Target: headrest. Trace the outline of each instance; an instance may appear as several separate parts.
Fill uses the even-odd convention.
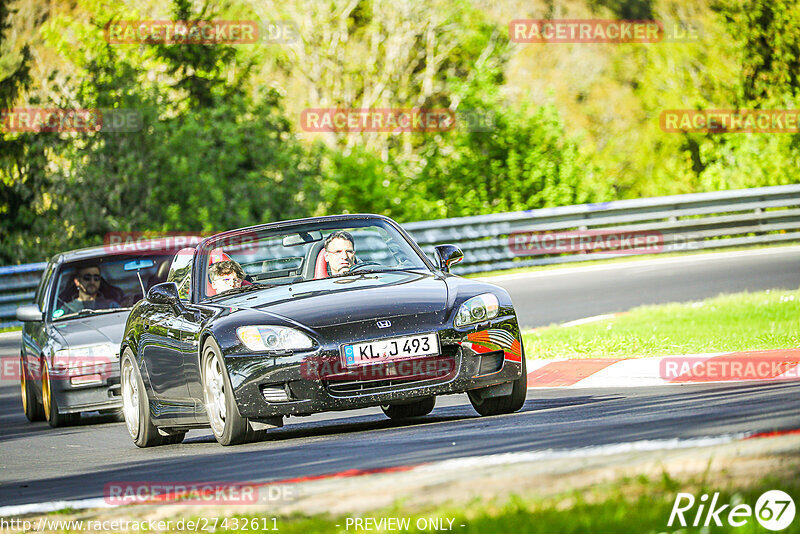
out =
[[[325,256],[325,251],[323,247],[318,253],[315,265],[315,273],[314,278],[317,279],[328,278],[327,266],[327,262]]]

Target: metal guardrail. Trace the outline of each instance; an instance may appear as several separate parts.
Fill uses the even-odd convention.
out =
[[[456,275],[531,266],[585,261],[630,256],[636,254],[622,251],[612,253],[583,250],[570,253],[530,256],[514,253],[509,236],[519,233],[533,234],[583,232],[647,233],[658,236],[660,253],[689,251],[747,245],[800,241],[800,185],[791,185],[607,202],[410,223],[403,225],[414,237],[426,253],[434,258],[434,245],[441,243],[456,243],[465,253],[465,259],[451,269]]]
[[[546,233],[585,232],[642,233],[659,236],[658,253],[677,252],[757,244],[765,244],[800,241],[800,184],[793,185],[616,201],[476,216],[407,223],[403,225],[431,258],[435,258],[434,245],[453,242],[465,252],[465,259],[451,269],[456,275],[531,266],[585,261],[634,255],[629,251],[601,252],[582,250],[570,253],[526,255],[513,251],[510,238],[517,234],[542,235]],[[8,267],[0,267],[0,328],[19,324],[14,320],[16,307],[31,301],[45,262]]]
[[[0,267],[0,329],[21,324],[15,320],[16,308],[20,305],[32,302],[43,271],[47,264],[45,262],[5,267]]]

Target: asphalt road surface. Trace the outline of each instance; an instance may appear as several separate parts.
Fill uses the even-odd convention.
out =
[[[725,293],[774,289],[800,289],[800,247],[792,247],[718,253],[549,270],[520,275],[509,275],[487,280],[503,287],[511,294],[522,327],[534,327],[574,320],[601,314],[625,311],[640,305],[695,301]]]
[[[101,497],[106,483],[127,481],[172,482],[198,481],[262,482],[344,471],[415,464],[457,457],[520,451],[577,448],[650,439],[690,438],[742,432],[756,432],[800,428],[800,383],[671,386],[658,388],[530,390],[523,411],[505,416],[478,418],[464,395],[440,398],[432,414],[411,423],[390,422],[377,408],[288,419],[285,427],[271,431],[266,442],[226,448],[217,445],[209,431],[191,431],[182,445],[137,450],[121,423],[112,423],[100,416],[84,417],[78,426],[52,430],[46,423],[29,424],[21,411],[18,383],[0,381],[0,506]],[[638,263],[587,270],[582,268],[497,281],[509,290],[526,327],[628,309],[638,304],[698,299],[724,292],[800,286],[800,247],[752,253]],[[18,337],[0,335],[0,358],[18,355]]]

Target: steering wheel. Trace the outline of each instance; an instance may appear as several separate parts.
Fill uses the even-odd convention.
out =
[[[382,265],[381,263],[373,261],[367,261],[353,265],[348,272],[352,273],[365,267],[378,265],[378,266]]]

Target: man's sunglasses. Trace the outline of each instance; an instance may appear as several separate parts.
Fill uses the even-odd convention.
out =
[[[83,281],[88,282],[92,281],[99,282],[101,281],[101,275],[95,274],[85,274],[81,277]]]

